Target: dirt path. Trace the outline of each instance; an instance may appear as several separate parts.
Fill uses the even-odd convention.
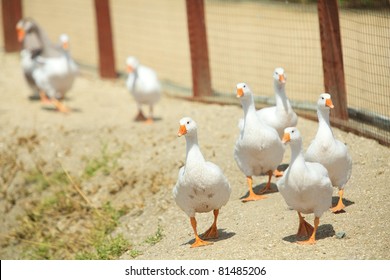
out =
[[[82,191],[86,194],[91,204],[98,206],[108,201],[116,207],[126,206],[129,210],[122,216],[114,233],[120,233],[133,244],[132,250],[142,252],[136,259],[390,259],[390,225],[386,222],[390,213],[390,191],[386,183],[390,175],[390,150],[373,141],[334,129],[335,136],[348,144],[353,160],[353,172],[345,196],[349,205],[344,213],[336,215],[327,212],[322,217],[318,234],[319,240],[315,246],[300,246],[294,243],[298,220],[295,212],[288,210],[280,194],[276,192],[268,195],[266,200],[243,204],[239,199],[247,193],[245,178],[236,165],[233,158],[233,145],[238,132],[237,123],[242,114],[240,106],[226,106],[192,103],[164,96],[156,108],[155,115],[161,119],[149,126],[131,121],[136,111],[136,105],[126,90],[123,81],[101,81],[94,74],[84,73],[76,82],[65,103],[74,111],[67,116],[42,108],[39,102],[32,102],[27,99],[29,92],[21,74],[18,56],[0,54],[0,151],[2,156],[11,149],[15,150],[16,161],[23,164],[23,171],[8,185],[2,184],[0,203],[0,258],[25,258],[21,244],[4,236],[15,230],[18,225],[17,217],[22,215],[32,200],[43,199],[50,188],[39,191],[31,185],[26,185],[22,175],[33,168],[34,159],[42,159],[46,171],[54,170],[59,163],[74,177],[81,177],[87,160],[100,155],[105,144],[110,154],[116,153],[115,164],[115,176],[101,174],[80,183]],[[198,124],[199,143],[205,158],[218,164],[224,171],[233,189],[230,201],[221,211],[219,220],[220,238],[211,246],[194,249],[188,248],[193,236],[188,217],[174,204],[171,193],[177,178],[178,169],[185,162],[185,140],[176,136],[179,119],[184,116],[191,116]],[[315,135],[317,123],[300,118],[298,125],[304,138],[304,148]],[[212,213],[197,215],[199,232],[203,232],[212,223]],[[33,153],[23,146],[23,140],[33,136],[37,143]],[[76,233],[84,229],[83,218],[70,224]],[[257,189],[267,180],[264,176],[253,179]],[[144,241],[151,236],[157,237],[154,246]],[[121,255],[122,260],[133,258],[129,251]],[[346,236],[339,240],[335,234],[345,232]],[[289,156],[288,151],[283,162],[288,164]],[[5,172],[5,158],[0,169]],[[307,220],[312,223],[313,217],[309,215]],[[155,236],[158,229],[162,236]],[[60,234],[67,235],[65,230]]]

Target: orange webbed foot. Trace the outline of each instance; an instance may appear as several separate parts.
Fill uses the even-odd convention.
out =
[[[297,244],[304,245],[314,245],[316,243],[315,239],[310,238],[307,240],[301,241],[297,241]]]
[[[249,196],[243,199],[242,198],[242,202],[244,202],[255,201],[265,199],[268,197],[264,195],[258,195],[254,193],[250,193]]]
[[[191,246],[191,248],[193,248],[205,246],[211,245],[214,243],[206,241],[201,239],[202,238],[197,237],[196,236],[195,241]]]

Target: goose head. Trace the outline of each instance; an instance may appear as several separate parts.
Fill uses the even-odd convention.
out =
[[[68,50],[69,48],[69,37],[68,35],[64,33],[65,34],[61,34],[59,38],[60,44],[60,45],[64,50]]]
[[[126,59],[127,73],[131,73],[135,71],[139,65],[139,61],[134,57],[132,56],[130,56]]]
[[[247,99],[251,97],[252,95],[251,89],[249,87],[246,83],[238,83],[236,87],[237,89],[236,94],[237,92],[237,98],[243,99]]]
[[[283,68],[279,67],[276,67],[273,74],[274,82],[274,83],[280,86],[280,85],[284,85],[286,82],[287,77]]]
[[[295,127],[289,127],[285,128],[283,137],[282,142],[285,143],[290,143],[301,142],[302,140],[301,134],[300,134],[299,130]]]
[[[322,93],[319,98],[317,102],[317,108],[322,111],[327,110],[327,111],[334,107],[333,103],[331,99],[331,95],[327,93]]]
[[[191,135],[196,134],[197,128],[195,121],[188,117],[185,117],[181,119],[179,123],[180,125],[179,132],[178,130],[178,135],[179,137],[185,135]]]
[[[36,23],[31,19],[27,18],[23,18],[25,19],[22,19],[17,22],[16,29],[17,33],[18,41],[21,42],[23,41],[26,35],[26,34],[30,33],[37,32],[38,27]]]

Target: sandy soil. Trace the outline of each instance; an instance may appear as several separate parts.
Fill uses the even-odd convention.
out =
[[[22,244],[16,239],[9,238],[9,234],[18,228],[18,217],[23,215],[31,201],[44,198],[49,189],[39,191],[26,183],[26,175],[37,160],[44,162],[43,167],[48,172],[61,165],[74,177],[80,176],[88,158],[94,158],[101,153],[102,145],[106,144],[110,152],[119,152],[115,176],[99,176],[87,181],[81,181],[80,186],[92,205],[98,206],[109,201],[116,207],[126,206],[130,210],[120,220],[114,234],[122,233],[141,254],[136,259],[390,259],[390,242],[388,217],[390,213],[389,190],[386,183],[390,175],[389,167],[390,150],[374,141],[334,129],[335,136],[348,144],[353,160],[353,171],[345,196],[347,205],[345,213],[337,214],[325,213],[321,219],[317,244],[313,246],[301,246],[294,243],[298,220],[295,212],[287,209],[283,199],[274,186],[275,192],[268,194],[268,199],[244,204],[239,199],[247,194],[245,177],[239,170],[233,158],[233,146],[238,133],[237,123],[242,114],[241,106],[227,106],[193,103],[169,97],[168,91],[154,110],[158,121],[151,125],[132,122],[136,112],[136,105],[125,88],[123,80],[101,81],[94,73],[82,71],[65,103],[72,109],[72,113],[65,115],[43,108],[39,103],[28,100],[29,91],[21,74],[18,55],[0,53],[1,74],[0,79],[0,148],[1,162],[0,231],[1,259],[24,259]],[[185,140],[176,136],[179,119],[184,116],[190,116],[197,122],[200,146],[205,158],[221,166],[233,189],[229,203],[221,209],[219,221],[220,238],[211,246],[189,249],[194,236],[188,218],[176,205],[172,198],[172,189],[176,181],[179,167],[185,163]],[[317,123],[300,117],[298,125],[304,138],[305,148],[316,133]],[[7,162],[5,155],[24,166],[11,182],[5,182]],[[199,232],[203,232],[212,223],[212,213],[197,215]],[[145,239],[155,234],[159,227],[164,236],[155,246],[145,243]],[[253,178],[257,190],[267,181],[265,176]],[[32,152],[25,144],[27,138],[36,144]],[[130,251],[122,254],[121,259],[131,259]],[[285,156],[283,163],[289,163],[289,150]],[[72,221],[71,226],[78,230],[78,225],[78,221]],[[337,239],[336,234],[343,232],[346,237]],[[306,220],[312,223],[313,218],[310,214]]]

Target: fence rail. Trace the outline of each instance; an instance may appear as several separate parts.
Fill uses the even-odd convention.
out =
[[[332,123],[346,130],[378,140],[382,144],[390,146],[390,75],[390,1],[363,1],[367,3],[380,4],[380,8],[352,8],[347,5],[339,6],[337,0],[299,1],[307,4],[272,1],[240,0],[232,1],[210,0],[131,0],[96,0],[92,1],[62,0],[1,0],[1,35],[0,44],[8,53],[19,49],[14,28],[17,20],[24,16],[34,17],[43,27],[54,42],[63,31],[69,34],[71,39],[72,54],[81,65],[96,67],[102,77],[114,78],[123,71],[125,58],[129,55],[136,55],[142,63],[154,67],[163,81],[166,91],[175,96],[211,102],[228,103],[238,103],[232,96],[235,84],[240,81],[246,81],[255,90],[257,107],[274,104],[272,88],[272,71],[277,66],[283,66],[288,74],[287,93],[295,109],[302,116],[315,119],[315,102],[320,92],[329,91],[335,100],[337,111],[331,114]],[[342,1],[356,4],[362,1]]]

